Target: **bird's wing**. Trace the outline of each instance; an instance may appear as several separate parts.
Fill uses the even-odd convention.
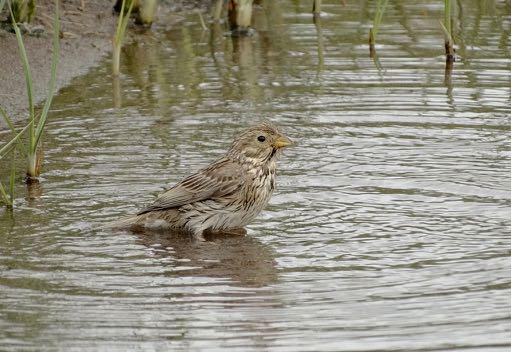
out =
[[[189,176],[173,187],[160,195],[157,198],[153,203],[138,213],[140,215],[151,211],[168,209],[211,198],[225,196],[234,192],[244,185],[244,174],[242,168],[238,165],[233,163],[227,159],[221,159],[208,167],[196,173]]]

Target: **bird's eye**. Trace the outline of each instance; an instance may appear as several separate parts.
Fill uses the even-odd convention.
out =
[[[265,136],[261,135],[259,136],[258,136],[257,140],[260,142],[264,142],[266,140]]]

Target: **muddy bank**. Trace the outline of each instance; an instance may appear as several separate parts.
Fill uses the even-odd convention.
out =
[[[61,49],[57,80],[57,89],[64,87],[75,77],[83,74],[111,51],[111,38],[113,34],[116,22],[116,17],[112,10],[112,3],[100,0],[90,0],[83,2],[78,0],[61,3]],[[0,28],[0,105],[16,120],[22,120],[26,118],[27,102],[25,80],[15,35]],[[31,26],[37,28],[34,32],[43,31],[38,35],[24,35],[24,40],[31,67],[35,99],[37,103],[45,98],[47,93],[47,85],[50,78],[51,55],[52,49],[52,27],[54,10],[53,1],[42,0],[37,2],[36,16]],[[207,7],[210,1],[180,1],[168,1],[160,5],[163,11],[181,11],[198,7]],[[0,19],[6,19],[6,10],[0,15]],[[5,126],[0,118],[0,127]]]

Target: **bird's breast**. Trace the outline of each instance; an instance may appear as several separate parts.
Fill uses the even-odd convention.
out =
[[[253,172],[251,182],[247,185],[245,193],[246,194],[245,198],[244,207],[247,211],[251,210],[258,213],[265,207],[269,200],[275,188],[275,174],[274,170],[266,171],[261,169],[254,173]]]

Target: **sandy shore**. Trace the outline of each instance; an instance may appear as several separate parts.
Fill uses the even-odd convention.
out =
[[[85,73],[111,51],[111,40],[117,19],[112,10],[113,5],[110,1],[98,0],[84,0],[85,8],[81,9],[81,0],[73,0],[61,3],[61,48],[57,79],[57,90],[69,84],[72,79]],[[14,120],[22,120],[26,118],[27,108],[26,86],[16,40],[14,34],[0,28],[0,104]],[[24,35],[24,40],[31,67],[34,86],[34,94],[37,102],[42,101],[46,96],[50,72],[52,45],[52,28],[54,8],[52,0],[41,0],[37,2],[36,16],[32,24],[44,27],[44,33],[40,36]],[[208,1],[193,1],[178,0],[167,2],[164,6],[166,11],[177,11],[198,6],[207,6]],[[0,19],[5,18],[6,14],[4,10]],[[0,118],[0,128],[5,126]]]

